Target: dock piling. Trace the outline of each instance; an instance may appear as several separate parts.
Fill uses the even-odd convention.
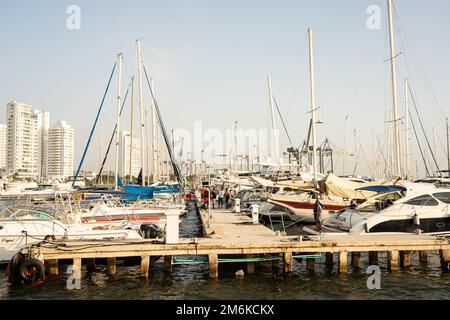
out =
[[[352,252],[352,259],[351,261],[353,268],[358,269],[360,268],[360,263],[361,253],[359,252]]]
[[[164,257],[166,270],[168,272],[172,272],[173,268],[172,260],[172,256],[166,256]]]
[[[441,265],[447,267],[450,261],[450,250],[439,250],[440,257],[441,261]]]
[[[339,273],[343,273],[347,272],[347,251],[339,251],[338,265],[338,269]]]
[[[45,265],[46,265],[45,269],[48,270],[48,274],[51,275],[57,275],[59,274],[59,270],[58,261],[57,259],[53,259],[45,261]]]
[[[410,266],[411,264],[411,251],[401,251],[400,254],[400,263],[402,268],[406,268]]]
[[[315,259],[306,259],[307,266],[307,270],[311,272],[313,272],[315,268]]]
[[[374,251],[370,251],[369,254],[369,265],[377,265],[378,263],[378,252]]]
[[[110,258],[107,258],[107,274],[111,276],[115,275],[117,273],[116,264],[116,258],[114,257]]]
[[[247,274],[254,274],[255,272],[255,262],[249,261],[251,262],[247,262]],[[253,255],[246,255],[247,258],[253,258]]]
[[[420,263],[425,264],[427,263],[427,251],[419,251],[419,259]]]
[[[398,263],[399,255],[399,251],[395,250],[391,251],[388,251],[387,258],[388,269],[391,271],[397,271],[398,269]]]
[[[216,254],[209,254],[209,258],[210,276],[212,278],[218,278],[218,255]]]
[[[73,261],[73,270],[79,270],[79,275],[81,276],[82,259],[80,258],[74,258]]]
[[[327,267],[332,267],[334,263],[333,258],[333,253],[327,252],[325,256],[326,256],[326,260],[325,263]]]
[[[291,251],[288,251],[284,253],[284,274],[288,274],[292,273],[293,269],[293,256]]]
[[[142,256],[141,257],[141,263],[140,270],[140,274],[142,278],[148,278],[150,266],[150,256],[146,255]]]

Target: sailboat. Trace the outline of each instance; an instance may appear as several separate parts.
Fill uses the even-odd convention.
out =
[[[365,234],[406,233],[416,232],[421,233],[437,234],[450,232],[450,192],[448,188],[444,188],[428,183],[411,183],[402,181],[397,183],[398,188],[404,187],[404,189],[393,190],[388,194],[380,196],[354,208],[350,208],[337,213],[323,222],[328,231],[335,232],[347,231],[351,233]],[[394,128],[393,132],[394,148],[393,153],[395,157],[394,175],[401,176],[401,167],[397,105],[396,62],[393,28],[393,8],[392,0],[387,0],[389,30],[390,40],[392,93],[393,103],[393,120]],[[390,204],[383,208],[379,206],[380,202],[385,203],[387,199]],[[305,231],[311,233],[317,233],[306,226]],[[386,199],[386,195],[394,196]]]
[[[301,220],[307,222],[314,222],[313,210],[316,198],[320,198],[322,203],[324,206],[323,214],[326,215],[330,212],[340,210],[349,205],[349,201],[345,201],[341,199],[334,198],[325,193],[318,192],[313,189],[304,190],[290,191],[280,194],[270,194],[268,197],[268,202],[284,207],[295,215],[290,219],[297,220]],[[309,48],[310,83],[310,101],[312,148],[312,186],[318,189],[319,175],[317,171],[317,157],[316,134],[316,123],[315,112],[317,108],[315,100],[315,81],[314,64],[313,41],[313,32],[312,28],[308,28]]]

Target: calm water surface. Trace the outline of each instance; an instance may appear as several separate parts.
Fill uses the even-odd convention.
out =
[[[209,271],[208,264],[188,265],[174,265],[172,273],[165,271],[163,260],[157,261],[149,279],[139,279],[140,266],[136,265],[117,264],[117,275],[111,277],[106,274],[104,266],[98,265],[94,272],[89,272],[83,267],[80,290],[70,290],[66,288],[67,275],[63,274],[58,278],[48,278],[44,285],[28,288],[9,284],[4,274],[4,270],[0,270],[0,299],[270,299],[450,299],[450,273],[441,271],[439,260],[439,254],[429,254],[427,266],[420,265],[416,253],[411,258],[412,268],[390,274],[386,269],[386,256],[381,253],[379,259],[382,272],[380,290],[368,290],[366,285],[367,277],[365,270],[368,265],[368,257],[363,254],[361,258],[361,269],[357,271],[350,269],[348,274],[337,274],[336,266],[332,268],[326,267],[323,262],[317,262],[315,273],[307,272],[305,263],[294,262],[294,274],[285,278],[282,274],[272,274],[271,263],[258,265],[254,275],[247,275],[242,279],[237,279],[234,274],[237,270],[242,269],[242,265],[226,265],[226,269],[220,269],[220,279],[209,279]],[[191,210],[184,218],[179,229],[182,236],[190,237],[198,235],[200,225],[195,210]],[[300,228],[292,228],[288,234],[297,234]]]

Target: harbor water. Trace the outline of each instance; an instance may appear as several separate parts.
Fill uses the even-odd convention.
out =
[[[440,266],[438,253],[429,253],[427,266],[419,264],[416,253],[411,256],[411,268],[389,273],[386,268],[386,255],[380,254],[379,263],[381,270],[381,290],[368,290],[366,269],[368,265],[368,257],[363,254],[361,258],[361,270],[353,270],[350,266],[348,274],[338,274],[336,267],[327,267],[322,260],[316,262],[315,272],[306,271],[306,263],[295,262],[293,275],[285,277],[280,273],[276,274],[272,272],[271,263],[258,265],[255,274],[247,275],[243,278],[236,278],[235,272],[244,266],[232,264],[220,265],[219,279],[210,279],[208,264],[184,264],[174,265],[172,272],[166,271],[163,258],[156,262],[148,280],[139,278],[140,265],[128,263],[117,263],[117,276],[107,276],[104,265],[97,265],[95,271],[82,270],[81,289],[72,291],[66,287],[68,275],[63,273],[57,278],[47,278],[44,284],[31,287],[12,285],[8,283],[4,268],[0,272],[0,299],[150,299],[154,300],[159,299],[262,299],[266,300],[290,299],[299,300],[322,299],[450,299],[450,272],[444,272]],[[186,237],[200,236],[200,222],[194,208],[191,208],[180,224],[180,235]],[[293,229],[288,232],[294,234],[299,230]]]

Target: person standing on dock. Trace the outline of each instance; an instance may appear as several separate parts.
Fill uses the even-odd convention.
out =
[[[215,209],[215,203],[217,195],[215,190],[214,188],[211,192],[212,210],[213,209]]]
[[[225,210],[228,206],[228,203],[230,199],[230,193],[228,192],[228,188],[226,188],[224,194],[225,206]]]
[[[320,232],[322,232],[322,228],[321,215],[323,209],[323,205],[320,201],[318,196],[315,203],[313,213],[314,211],[314,218],[316,225],[316,230]]]
[[[204,208],[205,210],[208,209],[209,203],[209,190],[207,189],[206,188],[203,194],[203,198]]]
[[[218,194],[218,206],[221,210],[223,207],[224,201],[224,197],[225,193],[223,189],[221,189]]]

